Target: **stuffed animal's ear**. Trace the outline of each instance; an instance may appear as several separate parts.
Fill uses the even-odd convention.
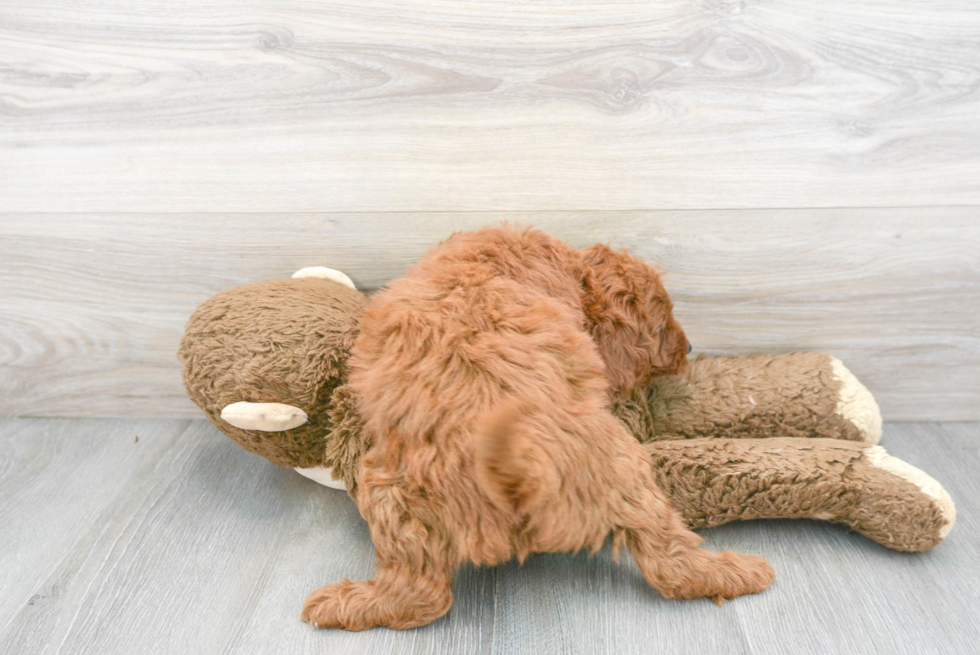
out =
[[[305,424],[308,420],[308,414],[301,409],[290,405],[278,403],[256,403],[243,401],[230,404],[223,408],[220,415],[222,420],[240,429],[270,432],[285,431]]]
[[[344,273],[330,268],[319,266],[314,266],[301,269],[293,274],[291,278],[305,278],[309,277],[318,278],[329,279],[354,289],[356,288],[352,280]]]

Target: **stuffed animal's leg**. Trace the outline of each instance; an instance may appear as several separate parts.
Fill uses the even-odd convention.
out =
[[[951,529],[956,516],[953,501],[938,482],[912,466],[887,454],[882,447],[831,439],[770,438],[766,439],[699,439],[652,442],[643,445],[652,458],[655,480],[690,526],[696,528],[713,526],[736,520],[763,518],[810,518],[842,523],[888,548],[906,551],[926,551],[939,543]]]
[[[640,441],[708,437],[741,438],[763,438],[772,436],[832,438],[876,444],[881,435],[881,414],[872,395],[839,360],[826,354],[799,352],[781,355],[751,355],[734,357],[700,358],[692,362],[684,373],[655,378],[646,389],[637,389],[633,398],[619,402],[613,410]]]

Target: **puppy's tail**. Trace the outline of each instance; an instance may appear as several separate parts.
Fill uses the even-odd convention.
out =
[[[534,429],[520,420],[526,415],[518,403],[508,403],[488,413],[484,419],[482,429],[476,440],[475,454],[476,478],[481,488],[496,506],[519,515],[527,512],[540,503],[548,490],[554,488],[557,477],[553,464],[545,451],[535,442]]]

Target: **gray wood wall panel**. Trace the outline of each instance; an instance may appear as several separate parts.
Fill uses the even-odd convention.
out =
[[[0,419],[0,652],[60,655],[194,653],[298,654],[479,653],[509,655],[567,653],[784,655],[813,653],[959,655],[975,654],[980,634],[980,604],[976,592],[980,546],[980,456],[978,423],[886,424],[882,441],[889,452],[937,477],[958,504],[958,522],[945,541],[927,554],[908,554],[888,550],[842,527],[814,521],[755,521],[703,530],[709,548],[759,553],[772,562],[778,576],[768,591],[716,605],[708,601],[664,600],[646,584],[627,555],[615,564],[608,547],[595,556],[533,555],[522,567],[514,562],[491,568],[464,568],[454,583],[455,604],[444,618],[417,630],[317,631],[297,620],[304,596],[322,584],[346,577],[361,579],[371,575],[374,553],[366,525],[345,493],[323,487],[244,451],[204,421]]]
[[[7,0],[0,11],[0,209],[7,211],[172,212],[257,211],[429,211],[752,208],[979,204],[980,166],[980,15],[973,0],[862,0],[751,2],[729,0],[488,2],[462,0],[398,3],[382,0],[288,0],[212,3],[189,0],[101,0],[81,5],[64,0],[43,3]]]
[[[194,417],[201,415],[184,395],[175,353],[185,320],[198,304],[220,290],[256,280],[287,276],[303,266],[326,265],[346,271],[363,290],[377,289],[451,232],[510,220],[539,226],[579,247],[602,241],[625,247],[668,270],[667,285],[697,352],[712,354],[822,350],[840,356],[876,395],[888,420],[950,420],[980,417],[980,207],[932,207],[924,208],[606,212],[274,214],[0,214],[0,415]]]

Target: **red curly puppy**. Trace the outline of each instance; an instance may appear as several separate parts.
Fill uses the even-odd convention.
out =
[[[331,583],[310,595],[301,617],[317,626],[361,630],[380,625],[402,629],[428,624],[450,610],[454,572],[463,562],[491,565],[537,552],[598,551],[609,534],[628,548],[647,582],[671,598],[728,598],[764,590],[775,575],[762,557],[699,549],[700,538],[687,529],[654,482],[647,453],[607,410],[611,395],[626,390],[648,376],[676,372],[685,367],[688,342],[671,312],[672,305],[654,269],[635,258],[600,245],[577,251],[539,231],[500,227],[453,235],[372,300],[361,322],[361,334],[351,356],[352,379],[371,448],[362,461],[356,502],[369,525],[380,563],[373,581]]]

